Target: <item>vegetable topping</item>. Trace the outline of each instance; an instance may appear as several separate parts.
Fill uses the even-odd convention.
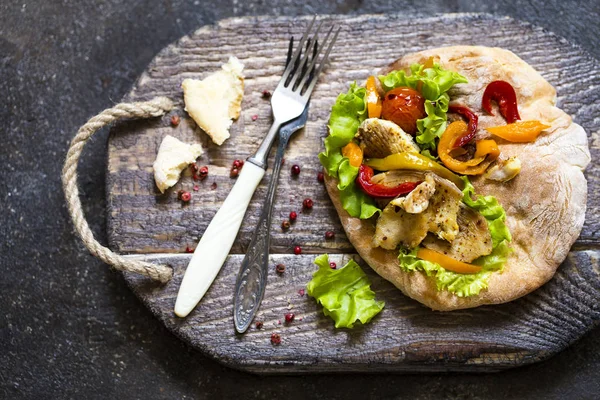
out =
[[[365,164],[370,166],[379,171],[384,171],[400,169],[404,169],[424,171],[431,171],[443,178],[448,179],[461,189],[463,186],[463,182],[460,177],[456,175],[446,168],[438,163],[427,157],[417,153],[410,153],[404,152],[402,153],[396,153],[382,159],[369,159],[365,160]]]
[[[456,140],[452,147],[454,148],[463,147],[474,138],[478,125],[478,116],[472,111],[468,108],[463,106],[449,106],[448,111],[452,113],[457,113],[468,119],[468,129],[466,133],[462,136],[456,139]]]
[[[499,156],[500,152],[494,140],[483,140],[476,142],[476,150],[473,158],[469,160],[463,161],[453,156],[453,144],[467,133],[468,129],[467,125],[462,121],[455,121],[448,126],[442,137],[438,146],[438,154],[444,165],[453,171],[467,175],[475,175],[482,174],[493,161]]]
[[[541,132],[546,129],[550,128],[550,126],[543,124],[539,121],[535,120],[530,120],[528,121],[522,121],[511,123],[506,125],[486,128],[487,131],[507,141],[520,143],[531,142],[535,141]]]
[[[365,85],[366,91],[366,97],[368,113],[368,118],[380,118],[382,111],[382,100],[379,94],[376,82],[376,76],[370,76],[367,80]]]
[[[442,267],[447,270],[463,274],[469,274],[476,273],[481,271],[481,267],[474,265],[462,262],[435,251],[424,248],[420,248],[417,252],[417,257],[427,261],[439,264]]]
[[[394,198],[411,192],[420,182],[405,182],[393,187],[388,187],[380,184],[376,184],[371,182],[374,172],[372,168],[366,165],[361,165],[359,169],[359,173],[356,179],[356,183],[365,193],[374,198]]]
[[[424,104],[425,100],[421,94],[416,90],[409,87],[398,87],[387,92],[384,97],[381,118],[394,122],[406,132],[413,135],[417,132],[417,120],[427,117],[426,116]]]
[[[518,112],[516,93],[511,84],[505,81],[497,80],[499,81],[494,81],[487,85],[482,98],[482,108],[491,115],[495,115],[492,110],[491,103],[492,100],[498,103],[500,114],[506,119],[509,124],[521,119]]]

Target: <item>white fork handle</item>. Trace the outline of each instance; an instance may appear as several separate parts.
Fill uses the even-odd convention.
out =
[[[214,217],[207,228],[194,252],[186,271],[179,289],[174,311],[177,316],[184,317],[190,313],[202,298],[214,280],[221,268],[230,250],[239,230],[242,221],[253,194],[266,171],[250,162],[246,162],[235,184],[223,204]]]

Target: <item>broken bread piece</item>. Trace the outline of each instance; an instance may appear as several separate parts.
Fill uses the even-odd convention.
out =
[[[184,95],[185,109],[193,119],[211,138],[215,144],[220,145],[230,136],[229,129],[233,120],[239,117],[241,109],[241,104],[244,91],[244,79],[242,72],[244,67],[236,57],[230,57],[227,63],[222,65],[222,69],[208,76],[204,80],[185,79],[182,84]]]
[[[194,163],[203,152],[202,148],[200,144],[194,144],[190,145],[183,142],[172,136],[168,135],[162,140],[153,166],[155,182],[161,193],[163,193],[177,182],[181,173],[189,164]]]

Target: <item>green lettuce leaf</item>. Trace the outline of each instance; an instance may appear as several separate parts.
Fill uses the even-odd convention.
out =
[[[478,258],[472,263],[483,267],[480,272],[473,274],[461,274],[446,270],[438,264],[420,259],[416,255],[419,248],[415,248],[411,251],[401,249],[399,257],[400,267],[406,272],[421,271],[428,276],[435,277],[437,290],[446,290],[460,297],[466,297],[476,295],[488,287],[489,279],[494,272],[501,272],[511,251],[509,244],[511,237],[509,230],[505,223],[506,212],[494,196],[477,196],[477,199],[473,199],[475,189],[466,176],[462,178],[465,184],[463,191],[463,202],[468,206],[478,211],[486,218],[492,239],[493,245],[492,253]]]
[[[348,158],[342,156],[341,148],[350,142],[356,133],[360,124],[366,119],[367,113],[365,98],[366,90],[352,83],[347,93],[340,94],[332,108],[329,123],[329,135],[324,139],[325,151],[319,154],[319,159],[328,175],[338,179],[338,186],[343,207],[351,216],[366,219],[381,211],[375,204],[374,200],[362,192],[354,183],[359,169],[350,165]]]
[[[400,251],[399,259],[401,268],[407,272],[422,271],[428,276],[434,276],[436,281],[436,286],[438,290],[446,290],[460,297],[466,297],[476,295],[482,290],[488,287],[489,279],[493,272],[502,270],[510,252],[507,240],[502,240],[493,250],[491,254],[479,258],[472,263],[483,267],[480,272],[473,274],[460,274],[445,269],[438,264],[420,259],[416,255],[419,248],[417,247],[411,251],[403,250]]]
[[[454,85],[460,83],[467,83],[467,79],[463,76],[455,72],[442,69],[437,63],[431,68],[424,68],[424,65],[416,64],[412,64],[410,75],[407,75],[404,70],[394,71],[384,76],[379,77],[383,87],[386,92],[397,87],[410,87],[416,90],[419,82],[422,82],[420,90],[425,99],[425,109],[427,116],[417,121],[418,134],[416,136],[416,141],[421,146],[422,151],[426,151],[429,157],[431,152],[436,150],[438,141],[446,127],[449,98],[447,91]]]
[[[382,310],[385,305],[384,301],[375,301],[375,294],[370,288],[370,281],[357,263],[351,260],[341,269],[330,269],[328,255],[324,254],[317,257],[314,262],[319,268],[313,275],[312,279],[307,286],[307,293],[323,306],[323,313],[334,320],[336,328],[352,328],[357,320],[363,324],[367,323]]]
[[[374,199],[367,195],[359,188],[357,188],[353,180],[350,184],[340,191],[340,199],[343,207],[351,216],[358,217],[361,219],[367,219],[371,217],[376,213],[381,211],[376,205]]]
[[[494,196],[478,196],[476,200],[473,199],[475,189],[466,176],[460,177],[464,182],[463,197],[462,201],[468,206],[476,210],[486,218],[492,239],[493,247],[495,247],[504,240],[511,241],[511,235],[505,223],[506,217],[505,211]]]

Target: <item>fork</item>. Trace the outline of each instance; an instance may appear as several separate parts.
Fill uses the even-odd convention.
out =
[[[316,17],[314,17],[302,37],[271,98],[271,103],[274,121],[268,133],[254,155],[248,158],[233,188],[205,231],[191,258],[180,286],[174,309],[175,314],[180,317],[185,317],[193,310],[209,288],[222,266],[234,241],[252,196],[263,176],[267,167],[267,157],[280,126],[300,116],[306,107],[311,94],[326,63],[333,45],[339,33],[339,27],[330,41],[333,25],[329,30],[315,56],[309,62],[309,56],[315,51],[322,22],[318,25],[306,52],[301,59],[301,52],[311,34]],[[322,49],[326,49],[318,66],[317,62]],[[297,66],[306,66],[306,68],[297,68]],[[313,74],[306,72],[315,70]]]
[[[273,204],[284,153],[290,138],[295,132],[304,127],[307,120],[309,105],[308,103],[302,114],[298,117],[280,128],[278,136],[278,145],[266,198],[257,224],[245,256],[240,267],[235,286],[233,315],[236,332],[243,333],[247,330],[259,307],[264,294],[267,281],[270,240],[270,230]],[[293,48],[293,37],[291,37],[286,66],[290,62]],[[318,46],[314,45],[313,57],[315,57]],[[307,50],[310,45],[310,38],[307,42]]]

